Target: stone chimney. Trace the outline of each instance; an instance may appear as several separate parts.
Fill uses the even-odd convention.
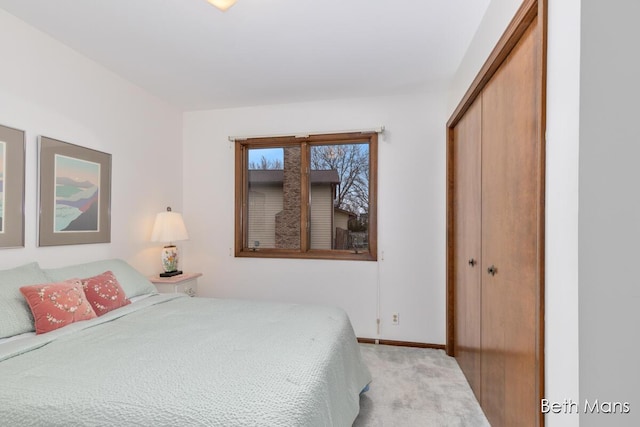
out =
[[[283,200],[283,210],[276,215],[275,247],[283,249],[300,249],[300,225],[301,217],[300,213],[301,199],[301,147],[284,147],[284,153]]]

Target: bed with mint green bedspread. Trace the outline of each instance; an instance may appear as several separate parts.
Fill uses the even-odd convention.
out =
[[[0,425],[13,426],[351,426],[359,411],[359,394],[371,380],[370,373],[362,361],[351,324],[345,312],[334,307],[184,297],[173,295],[156,295],[134,303],[95,319],[76,323],[49,333],[0,344]]]

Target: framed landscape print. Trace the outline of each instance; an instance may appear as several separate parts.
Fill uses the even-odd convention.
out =
[[[4,248],[13,247],[24,247],[24,220],[25,162],[25,132],[0,125],[0,247]]]
[[[48,246],[110,242],[110,204],[111,182],[111,155],[65,142],[42,136],[39,139],[39,160],[40,164],[39,187],[39,246]]]

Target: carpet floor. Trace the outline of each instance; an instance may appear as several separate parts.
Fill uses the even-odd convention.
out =
[[[360,396],[360,413],[352,427],[483,427],[489,425],[476,399],[455,359],[447,356],[443,350],[428,349],[366,344],[360,344],[361,353],[372,374],[372,380],[369,391]]]

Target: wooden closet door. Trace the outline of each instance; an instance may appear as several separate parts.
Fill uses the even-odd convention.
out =
[[[455,303],[456,323],[455,321],[456,358],[478,400],[480,401],[481,304],[481,184],[481,134],[482,116],[481,101],[478,99],[467,112],[454,129],[452,146],[454,162],[453,191],[453,200],[455,207],[454,220],[454,253],[455,263],[454,282],[456,299]]]
[[[482,96],[482,160],[483,164],[482,185],[482,369],[482,406],[492,426],[533,426],[539,424],[537,363],[538,247],[539,204],[541,200],[540,153],[537,95],[539,91],[537,75],[539,71],[537,23],[535,19],[486,87]]]

